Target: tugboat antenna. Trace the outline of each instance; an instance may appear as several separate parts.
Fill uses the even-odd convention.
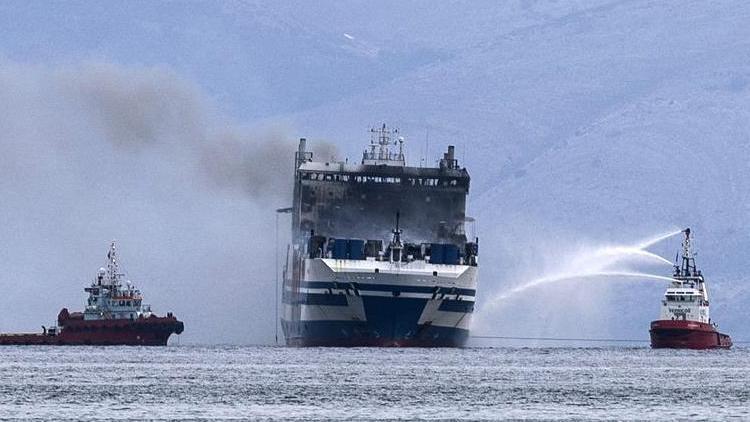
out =
[[[117,282],[119,274],[118,273],[119,270],[117,261],[115,241],[114,240],[111,242],[110,249],[107,254],[108,260],[108,267],[110,278],[111,283],[115,285],[118,284]]]
[[[694,254],[692,250],[691,239],[691,229],[687,228],[682,232],[685,234],[685,238],[683,242],[683,249],[682,268],[683,276],[694,276],[695,274],[696,266],[695,268]]]

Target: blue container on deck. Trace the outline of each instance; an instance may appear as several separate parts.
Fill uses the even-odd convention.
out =
[[[444,244],[443,247],[443,263],[450,265],[457,265],[459,262],[459,250],[458,246],[451,244]]]
[[[364,260],[365,258],[364,251],[365,241],[358,239],[348,239],[348,258],[354,260]]]
[[[348,245],[348,239],[335,239],[333,247],[333,259],[347,259]]]
[[[443,244],[432,243],[430,249],[430,261],[428,261],[432,264],[443,264],[444,254]]]

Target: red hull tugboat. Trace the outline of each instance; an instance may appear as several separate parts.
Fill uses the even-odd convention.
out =
[[[59,312],[57,325],[49,328],[42,326],[42,333],[17,334],[0,334],[0,345],[166,345],[170,335],[183,333],[184,325],[170,312],[164,317],[159,317],[152,313],[149,305],[142,304],[142,293],[127,280],[123,286],[122,279],[123,275],[119,271],[114,241],[109,249],[107,268],[100,268],[92,284],[84,289],[89,295],[87,305],[84,311],[70,313],[65,307]]]
[[[709,316],[709,306],[708,295],[704,278],[700,270],[697,270],[691,246],[691,232],[689,228],[684,231],[683,251],[680,265],[675,265],[672,284],[665,293],[665,297],[662,303],[660,319],[652,322],[650,328],[651,348],[675,348],[696,349],[729,348],[733,345],[729,335],[718,332],[716,324],[712,322]]]

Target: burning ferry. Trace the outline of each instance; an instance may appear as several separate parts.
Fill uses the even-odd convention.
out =
[[[122,283],[123,274],[119,270],[115,244],[113,241],[107,256],[107,268],[100,268],[90,286],[83,289],[89,294],[85,311],[71,313],[64,307],[58,315],[56,326],[42,327],[42,333],[16,334],[0,334],[0,345],[166,345],[171,334],[181,334],[184,329],[183,322],[177,320],[173,314],[169,313],[164,317],[159,317],[152,313],[150,306],[143,304],[143,295],[128,281]]]
[[[700,270],[697,269],[691,245],[691,231],[689,228],[683,231],[685,235],[680,265],[676,264],[674,268],[673,280],[665,294],[661,309],[660,319],[652,322],[650,327],[651,347],[656,348],[685,348],[694,349],[729,348],[733,345],[730,336],[717,331],[717,325],[713,323],[709,315],[709,301],[705,280]]]
[[[292,213],[292,239],[283,273],[283,310],[281,321],[287,345],[298,346],[389,346],[460,347],[467,342],[476,295],[478,262],[478,238],[468,241],[465,229],[466,218],[465,210],[470,178],[466,169],[460,167],[451,145],[436,168],[407,167],[403,149],[403,139],[384,125],[371,131],[371,140],[359,163],[315,161],[312,153],[307,151],[305,139],[301,139],[295,158],[295,182],[292,208],[284,210]]]

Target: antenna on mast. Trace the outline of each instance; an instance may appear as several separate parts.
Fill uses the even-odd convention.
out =
[[[379,128],[374,128],[370,129],[371,135],[370,145],[368,146],[369,150],[364,150],[362,161],[362,165],[376,165],[397,166],[404,167],[406,164],[403,148],[404,138],[399,136],[392,142],[391,135],[398,135],[398,129],[388,129],[385,123]],[[391,147],[398,145],[398,152],[392,152]]]
[[[108,261],[107,268],[108,268],[111,284],[117,285],[119,278],[119,271],[117,258],[116,247],[116,243],[114,239],[111,243],[110,248],[107,255]]]

